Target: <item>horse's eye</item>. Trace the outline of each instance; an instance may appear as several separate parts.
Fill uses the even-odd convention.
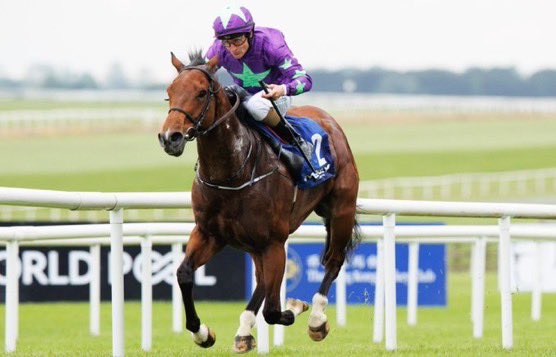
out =
[[[167,101],[171,100],[168,98],[163,99],[166,101]]]
[[[207,92],[206,90],[201,90],[198,95],[198,98],[204,98],[206,96]]]

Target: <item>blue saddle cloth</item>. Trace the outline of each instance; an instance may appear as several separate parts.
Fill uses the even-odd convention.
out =
[[[300,172],[294,174],[294,180],[296,185],[301,189],[309,189],[320,185],[335,175],[335,166],[330,151],[328,134],[324,131],[320,125],[310,119],[286,116],[286,119],[292,126],[307,142],[312,143],[313,150],[310,160],[315,172],[311,168],[305,159],[303,159],[303,155],[297,146],[286,143],[273,131],[263,123],[253,120],[249,120],[248,124],[252,125],[256,130],[277,146],[280,145],[283,149],[291,152],[300,157],[304,163]]]

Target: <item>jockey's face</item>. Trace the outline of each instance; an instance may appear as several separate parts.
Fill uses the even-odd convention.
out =
[[[232,56],[236,59],[240,59],[246,54],[249,49],[249,43],[248,39],[250,36],[250,34],[242,34],[238,35],[232,36],[227,36],[221,40],[224,45]]]

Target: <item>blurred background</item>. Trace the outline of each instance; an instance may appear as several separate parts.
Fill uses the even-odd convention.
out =
[[[343,126],[355,154],[361,177],[360,197],[408,199],[553,202],[556,194],[556,48],[550,45],[556,36],[552,18],[556,4],[548,0],[443,1],[439,0],[308,2],[286,0],[274,3],[255,1],[231,2],[249,7],[257,25],[281,29],[290,47],[314,80],[313,91],[294,98],[294,105],[312,104],[328,110]],[[114,191],[189,191],[197,152],[191,143],[182,158],[169,157],[159,147],[155,136],[166,115],[165,89],[176,73],[170,62],[170,50],[186,61],[188,50],[207,49],[213,40],[212,21],[229,1],[208,2],[107,0],[87,1],[52,0],[47,2],[25,1],[4,3],[0,23],[0,186],[69,190]],[[70,212],[61,210],[1,207],[0,222],[24,222],[106,221],[106,215],[100,212]],[[191,220],[191,212],[178,210],[128,211],[128,220]],[[467,269],[468,259],[457,247],[450,250],[450,268]]]

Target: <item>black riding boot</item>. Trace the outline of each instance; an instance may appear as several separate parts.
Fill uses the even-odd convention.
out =
[[[291,145],[297,146],[296,143],[298,143],[300,148],[305,155],[307,159],[311,160],[312,152],[312,145],[303,139],[300,134],[295,131],[292,127],[288,128],[284,122],[284,121],[280,120],[278,124],[272,128],[279,136],[285,140]]]

